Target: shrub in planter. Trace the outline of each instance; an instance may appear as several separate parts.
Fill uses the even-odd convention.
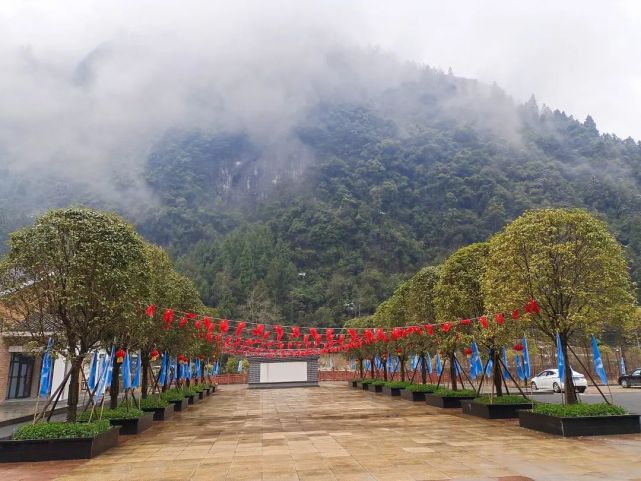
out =
[[[181,411],[187,406],[188,402],[182,390],[178,389],[171,389],[161,394],[161,397],[174,405],[174,411]]]
[[[134,407],[129,407],[125,405],[121,405],[114,409],[105,409],[101,411],[97,409],[93,416],[101,416],[102,419],[107,419],[112,426],[121,426],[120,434],[126,435],[133,434],[138,434],[151,427],[154,415],[145,413],[141,410]],[[88,421],[91,413],[87,411],[81,414],[80,421]]]
[[[383,392],[393,397],[400,397],[401,391],[405,389],[411,383],[404,381],[392,381],[388,382],[385,382],[383,386]]]
[[[370,384],[368,390],[369,390],[376,393],[382,393],[384,384],[385,384],[385,381],[381,380],[376,380],[371,383]]]
[[[95,436],[110,429],[110,423],[105,419],[98,421],[89,423],[85,422],[70,423],[60,422],[41,422],[34,425],[25,425],[18,428],[11,436],[11,440],[27,440],[50,439],[81,438],[90,438]]]
[[[26,425],[18,428],[9,440],[0,440],[0,462],[27,462],[91,458],[112,447],[117,446],[120,427],[111,427],[107,420],[89,423],[82,423],[42,422],[35,425]]]
[[[436,389],[436,385],[426,384],[411,384],[401,391],[400,396],[401,398],[412,401],[425,401],[425,393],[433,393]]]
[[[105,409],[101,412],[100,408],[96,408],[96,411],[93,413],[92,420],[99,416],[102,419],[136,419],[142,417],[144,412],[134,407],[127,408],[127,406],[122,405],[115,409]],[[78,417],[80,422],[87,422],[92,414],[88,410]]]
[[[196,390],[192,387],[183,387],[182,390],[184,397],[188,399],[189,404],[194,404],[195,400],[196,400],[198,395]]]
[[[476,392],[471,389],[453,390],[441,388],[432,393],[427,393],[425,396],[426,404],[442,408],[457,408],[461,407],[460,401],[464,399],[472,399],[476,397]]]
[[[414,392],[431,393],[435,392],[437,389],[436,385],[432,384],[411,384],[404,388],[408,391]]]
[[[462,400],[461,405],[464,413],[488,419],[501,419],[518,418],[518,410],[527,409],[531,409],[533,405],[532,401],[520,395],[505,395],[496,397],[484,396],[470,400]]]
[[[141,400],[140,405],[141,409],[145,412],[151,412],[155,421],[161,421],[167,419],[173,415],[174,409],[172,405],[165,399],[159,395],[155,396],[151,396]]]
[[[620,434],[629,434],[641,432],[640,416],[628,414],[623,407],[606,404],[583,404],[557,405],[537,403],[532,410],[519,411],[519,426],[531,429],[564,436],[582,436]]]

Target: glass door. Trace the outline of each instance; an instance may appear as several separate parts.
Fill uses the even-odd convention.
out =
[[[9,386],[7,398],[12,399],[26,398],[30,396],[34,365],[34,356],[25,355],[21,353],[12,353],[10,366],[9,379]]]

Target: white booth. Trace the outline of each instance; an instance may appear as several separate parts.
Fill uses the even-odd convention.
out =
[[[284,358],[249,357],[249,388],[273,388],[318,386],[318,356],[306,356],[308,357]]]

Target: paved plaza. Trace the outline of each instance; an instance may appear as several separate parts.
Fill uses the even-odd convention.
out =
[[[426,405],[350,389],[343,383],[326,383],[320,387],[277,390],[249,390],[236,386],[221,386],[216,395],[163,423],[157,423],[142,435],[127,438],[119,446],[92,460],[62,463],[0,465],[0,478],[13,481],[56,479],[63,481],[115,480],[289,481],[345,481],[488,480],[519,481],[534,480],[641,480],[641,435],[566,439],[518,428],[516,421],[488,421],[430,407]]]

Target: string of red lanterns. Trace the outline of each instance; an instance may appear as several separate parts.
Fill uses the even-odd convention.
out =
[[[220,350],[231,354],[280,356],[302,356],[350,351],[362,346],[381,342],[386,343],[405,338],[411,335],[436,335],[440,332],[444,333],[461,326],[471,326],[474,321],[478,322],[482,328],[488,328],[490,321],[488,315],[437,324],[399,326],[386,329],[380,328],[326,328],[322,335],[322,328],[274,325],[244,321],[233,321],[165,308],[162,315],[163,327],[166,331],[173,328],[183,329],[190,321],[198,332],[198,336],[210,343],[216,343]],[[539,315],[540,309],[535,299],[530,299],[524,307],[525,314]],[[155,305],[149,305],[145,310],[147,317],[154,318],[158,310]],[[505,314],[496,312],[493,317],[495,323],[502,326],[505,322]],[[511,312],[511,320],[518,320],[521,315],[519,308]],[[176,315],[180,316],[175,328]],[[289,333],[285,332],[285,327],[289,328]],[[154,358],[153,351],[149,354]]]

